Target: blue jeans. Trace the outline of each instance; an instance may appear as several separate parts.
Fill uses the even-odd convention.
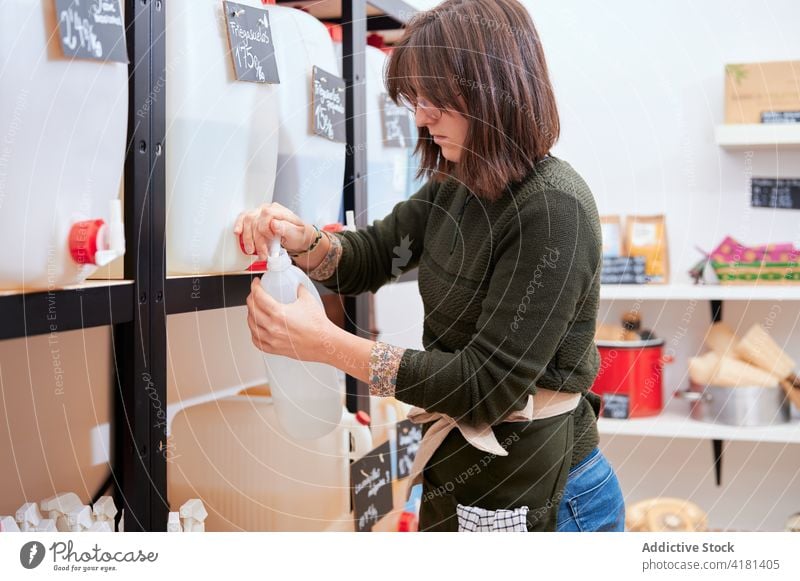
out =
[[[623,495],[616,476],[611,466],[598,448],[594,449],[588,456],[570,470],[564,490],[557,518],[557,532],[624,532],[625,510]]]

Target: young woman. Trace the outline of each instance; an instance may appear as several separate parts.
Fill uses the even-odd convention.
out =
[[[588,391],[598,370],[598,355],[593,340],[598,309],[601,238],[597,209],[589,188],[569,164],[549,154],[559,135],[559,116],[541,44],[530,15],[516,0],[449,0],[413,19],[389,60],[386,83],[391,98],[412,108],[419,131],[417,150],[428,183],[384,218],[357,232],[323,233],[276,203],[242,214],[235,227],[249,252],[265,255],[268,241],[277,236],[299,266],[331,290],[348,295],[375,291],[402,271],[418,268],[419,286],[425,310],[423,350],[407,349],[358,337],[334,326],[302,287],[296,303],[279,305],[254,281],[248,302],[250,327],[255,345],[265,352],[330,364],[369,384],[371,395],[393,397],[418,407],[412,415],[425,426],[417,468],[423,487],[420,530],[623,530],[624,504],[616,475],[597,447],[597,397]],[[410,249],[410,260],[401,262],[399,248]]]

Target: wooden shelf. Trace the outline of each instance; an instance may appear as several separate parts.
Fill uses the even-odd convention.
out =
[[[600,300],[630,300],[634,301],[645,300],[680,300],[684,301],[695,300],[773,301],[800,301],[800,284],[794,285],[710,285],[672,284],[662,285],[653,284],[649,285],[601,285]]]
[[[689,403],[673,402],[666,406],[665,410],[658,416],[622,420],[603,418],[598,419],[598,431],[603,435],[692,439],[699,439],[772,443],[800,444],[800,422],[796,421],[782,425],[763,427],[735,427],[694,420],[690,417]]]
[[[90,279],[80,284],[70,285],[53,289],[52,292],[57,292],[74,291],[119,286],[132,285],[134,281],[123,279]],[[24,295],[28,295],[38,293],[47,293],[49,289],[34,289],[32,290],[0,290],[0,300],[6,297]]]
[[[737,124],[717,125],[715,132],[716,143],[723,148],[732,150],[800,148],[800,124],[785,123],[787,124]]]

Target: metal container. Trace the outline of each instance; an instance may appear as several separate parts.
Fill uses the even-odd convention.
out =
[[[790,422],[790,406],[785,393],[780,386],[768,387],[754,386],[732,387],[690,385],[690,389],[676,392],[676,397],[692,402],[691,418],[701,421],[743,427],[750,427],[776,425]]]
[[[652,339],[636,341],[596,341],[601,361],[597,376],[591,390],[603,398],[604,416],[631,418],[657,415],[663,410],[663,365],[673,361],[672,357],[664,354],[664,339]],[[610,401],[623,402],[626,409],[617,415],[609,414]]]

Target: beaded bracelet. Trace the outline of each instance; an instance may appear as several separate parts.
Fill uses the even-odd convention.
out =
[[[298,252],[287,252],[291,258],[296,258],[308,253],[312,252],[318,245],[322,238],[322,233],[316,225],[312,225],[316,233],[316,237],[309,247],[305,250]]]

